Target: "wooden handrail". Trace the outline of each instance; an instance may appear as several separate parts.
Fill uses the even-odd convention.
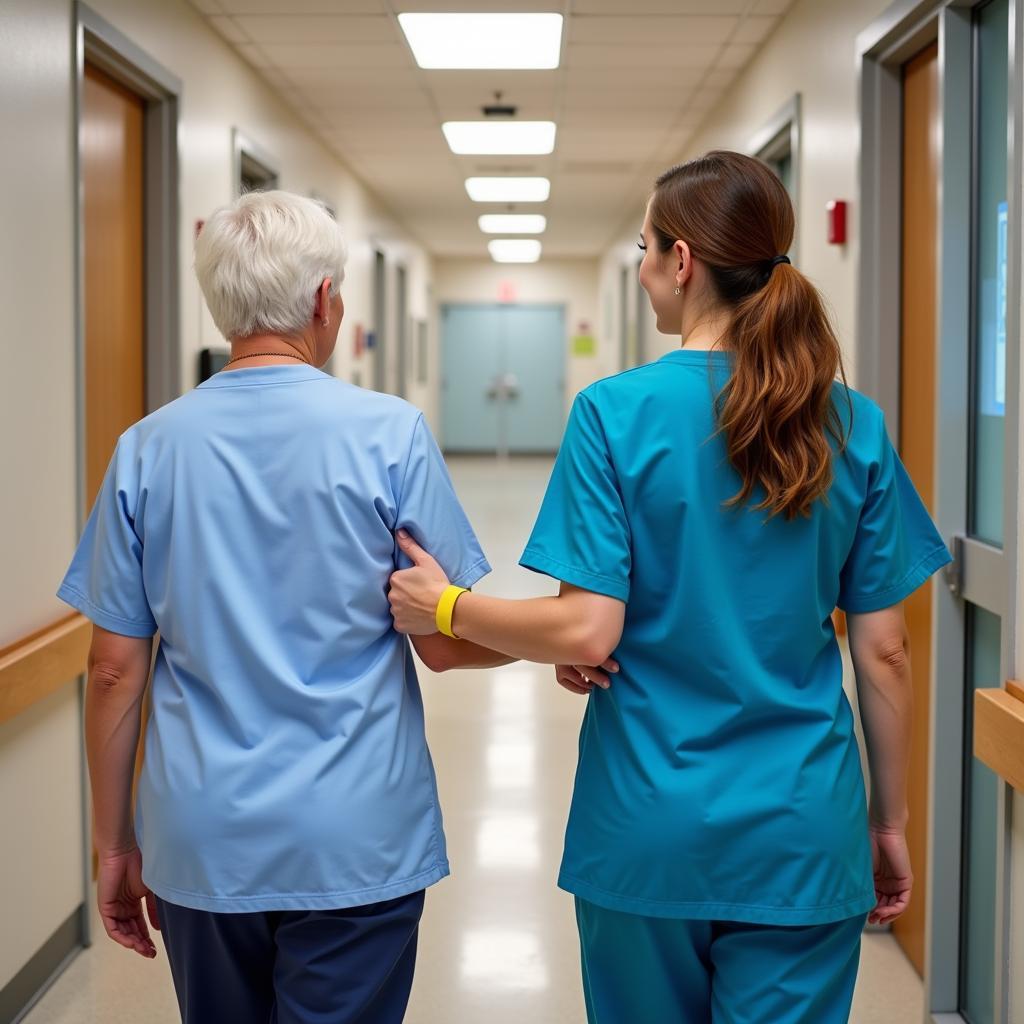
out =
[[[974,753],[979,759],[1016,789],[1024,793],[1024,684],[1010,680],[1004,689],[983,689],[975,692],[974,707]]]
[[[13,718],[86,671],[87,658],[91,637],[91,622],[79,613],[73,613],[56,622],[0,650],[0,723]]]

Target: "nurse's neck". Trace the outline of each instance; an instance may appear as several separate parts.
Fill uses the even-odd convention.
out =
[[[724,350],[728,348],[726,337],[731,321],[731,314],[727,311],[718,311],[689,319],[684,312],[681,335],[681,346],[683,350],[692,351]]]

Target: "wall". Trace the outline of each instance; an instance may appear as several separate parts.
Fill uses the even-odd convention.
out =
[[[0,375],[0,471],[4,498],[0,511],[0,648],[51,622],[68,611],[53,595],[77,540],[74,210],[72,0],[0,0],[0,122],[19,145],[5,152],[0,200],[0,308],[4,310],[3,371]],[[401,261],[409,270],[411,315],[429,317],[432,261],[420,243],[397,226],[353,173],[328,151],[243,60],[183,0],[94,0],[93,9],[183,82],[179,127],[181,292],[181,359],[184,387],[195,384],[198,349],[222,342],[203,306],[190,264],[194,223],[232,197],[232,126],[236,126],[278,160],[281,187],[321,197],[334,207],[347,236],[351,255],[343,291],[347,308],[334,370],[372,382],[372,354],[352,358],[354,325],[371,325],[373,248],[382,247],[392,264]],[[4,920],[19,922],[0,938],[0,989],[5,985],[85,897],[78,690],[73,685],[0,728],[0,819],[11,824],[0,843],[0,899]],[[410,394],[433,418],[432,387]]]
[[[0,18],[0,119],[8,138],[19,142],[6,148],[0,197],[0,306],[4,316],[0,381],[0,620],[0,648],[58,618],[66,611],[53,593],[67,563],[76,530],[76,501],[73,257],[70,15],[67,0],[5,0]],[[5,824],[0,841],[0,899],[5,923],[0,940],[0,984],[2,988],[83,899],[82,839],[77,692],[71,687],[0,729],[0,818]]]
[[[576,393],[594,381],[618,370],[608,359],[608,346],[601,341],[598,313],[598,263],[590,260],[546,260],[533,264],[500,264],[485,260],[452,260],[437,260],[435,267],[436,304],[499,302],[502,287],[511,287],[516,301],[523,303],[560,303],[566,306],[566,412]],[[584,324],[598,336],[596,355],[591,357],[574,356],[570,340]]]
[[[819,286],[832,307],[852,383],[856,380],[856,294],[858,253],[857,218],[859,139],[858,88],[856,36],[889,4],[889,0],[798,0],[718,105],[709,114],[697,132],[679,148],[678,160],[690,159],[716,147],[748,152],[752,139],[799,92],[802,104],[802,150],[799,161],[800,192],[796,213],[800,268]],[[642,221],[645,196],[638,196],[635,223],[626,224],[602,261],[601,286],[603,296],[611,290],[613,308],[618,309],[614,282],[619,264],[636,254],[635,243]],[[835,198],[848,200],[848,243],[844,246],[828,245],[826,240],[825,203]],[[678,339],[661,336],[648,352],[654,356],[678,346]],[[649,337],[654,337],[651,319]]]

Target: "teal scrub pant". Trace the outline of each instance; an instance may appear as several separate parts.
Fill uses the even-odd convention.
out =
[[[589,1024],[847,1024],[859,963],[861,935],[867,915],[830,924],[796,927],[648,917],[608,910],[577,898],[576,907],[581,946],[585,997]]]

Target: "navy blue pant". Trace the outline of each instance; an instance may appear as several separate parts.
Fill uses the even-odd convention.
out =
[[[158,900],[161,925],[183,1024],[399,1024],[404,1018],[413,978],[419,924],[424,904],[423,891],[405,897],[366,906],[332,910],[223,913],[194,910]]]

